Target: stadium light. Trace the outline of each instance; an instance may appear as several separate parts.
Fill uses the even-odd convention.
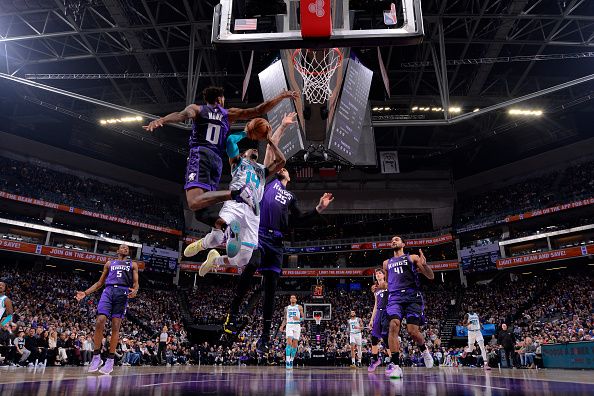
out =
[[[475,108],[473,111],[473,112],[477,112],[481,110],[478,108]]]
[[[513,108],[509,110],[508,109],[508,114],[514,116],[531,116],[538,117],[542,115],[543,111],[539,109],[521,109]]]
[[[451,107],[447,110],[451,113],[452,113],[456,114],[461,113],[462,110],[461,107],[460,107],[454,106],[456,107]]]
[[[139,116],[131,116],[129,117],[116,118],[106,119],[100,119],[99,121],[101,125],[113,124],[124,123],[130,123],[139,122],[143,120],[143,117]]]

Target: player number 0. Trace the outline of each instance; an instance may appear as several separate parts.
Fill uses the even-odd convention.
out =
[[[212,124],[208,124],[206,135],[206,140],[211,143],[216,145],[219,141],[221,125]]]

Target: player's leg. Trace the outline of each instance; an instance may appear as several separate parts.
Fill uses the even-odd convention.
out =
[[[418,323],[413,317],[407,317],[407,331],[413,340],[414,340],[422,354],[425,365],[428,368],[432,368],[434,364],[433,358],[430,352],[425,344],[425,339],[421,331]],[[410,322],[412,319],[413,323]]]
[[[293,325],[293,331],[291,340],[290,361],[290,367],[292,370],[294,361],[297,352],[298,346],[298,341],[300,337],[300,325]]]
[[[372,356],[368,370],[369,372],[373,372],[381,363],[381,362],[379,358],[379,348],[380,338],[376,337],[372,331],[371,342],[372,340]]]
[[[258,350],[263,353],[268,351],[269,347],[268,346],[272,324],[274,310],[276,290],[280,273],[272,270],[262,270],[263,279],[264,285],[263,290],[263,326],[262,335],[259,343],[258,344]],[[269,258],[269,255],[264,256]]]
[[[484,343],[484,340],[481,333],[481,337],[477,340],[481,353],[481,355],[483,359],[483,366],[485,370],[491,370],[490,365],[489,367],[488,362],[486,350]]]
[[[248,264],[244,269],[239,280],[233,301],[231,302],[230,309],[223,327],[224,331],[229,334],[234,334],[239,330],[238,319],[240,306],[248,292],[254,275],[259,265],[261,255],[259,250],[254,251]]]
[[[390,363],[386,369],[386,375],[388,375],[392,378],[402,378],[402,371],[399,366],[400,348],[399,336],[400,332],[401,318],[400,314],[401,308],[399,304],[388,305],[388,306],[388,314],[390,315],[389,336],[389,346],[391,353],[391,359]]]
[[[226,239],[226,233],[228,223],[232,224],[230,228],[239,233],[240,223],[230,216],[226,216],[229,218],[229,223],[224,219],[220,217],[216,219],[214,226],[211,231],[203,238],[190,244],[184,249],[184,257],[193,257],[201,251],[218,247],[224,243]],[[224,213],[222,209],[220,213]]]
[[[120,330],[122,319],[120,318],[113,317],[111,323],[111,334],[109,347],[108,356],[104,365],[99,371],[100,373],[105,374],[109,374],[113,371],[115,356],[116,349],[119,342],[119,338]]]
[[[351,359],[351,368],[355,368],[356,366],[356,357],[355,359],[356,353],[356,343],[355,338],[353,333],[350,334],[350,339]]]
[[[125,316],[127,309],[128,299],[127,294],[127,290],[123,288],[113,288],[112,299],[112,310],[111,314],[112,320],[111,325],[111,335],[109,347],[108,356],[104,366],[99,371],[103,374],[110,374],[113,370],[116,349],[119,342],[120,329],[122,320]]]
[[[291,364],[292,344],[292,331],[291,327],[288,323],[286,326],[286,348],[285,352],[286,362],[286,368],[289,369],[291,368]]]
[[[111,317],[113,305],[113,288],[107,287],[102,293],[98,304],[97,311],[96,324],[94,338],[94,347],[93,358],[89,367],[88,372],[96,372],[102,364],[101,355],[101,350],[105,326],[107,319]]]
[[[362,334],[358,334],[356,338],[357,356],[357,366],[359,367],[361,366],[362,354]]]
[[[229,200],[235,200],[239,202],[244,202],[253,209],[254,205],[254,201],[251,190],[247,188],[231,191],[227,190],[223,191],[217,191],[220,180],[223,167],[221,157],[208,149],[200,147],[191,148],[188,159],[185,178],[185,184],[186,196],[189,208],[193,211],[198,211],[214,204]]]

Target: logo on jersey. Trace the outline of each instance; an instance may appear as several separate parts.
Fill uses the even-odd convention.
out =
[[[275,198],[274,199],[284,205],[293,198],[292,194],[286,190],[282,189],[279,185],[274,185],[274,189],[276,190]]]
[[[309,4],[308,9],[310,13],[314,14],[318,17],[322,18],[325,14],[324,8],[325,4],[325,0],[318,0],[314,2]]]
[[[188,181],[194,181],[196,176],[196,173],[190,173],[188,176]]]

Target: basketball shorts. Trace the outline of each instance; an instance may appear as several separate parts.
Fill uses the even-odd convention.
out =
[[[362,334],[360,333],[350,333],[350,344],[354,344],[358,346],[361,346],[362,344]]]
[[[221,157],[209,148],[199,146],[191,148],[187,162],[184,190],[188,190],[194,188],[200,188],[206,191],[213,191],[217,190],[221,176],[223,167]]]
[[[389,319],[387,313],[385,309],[381,310],[377,310],[372,326],[372,330],[371,335],[379,339],[384,338],[388,335],[389,331]]]
[[[474,348],[475,342],[483,342],[484,344],[484,339],[482,334],[480,330],[469,330],[468,333],[468,346],[472,349]]]
[[[225,201],[224,205],[218,215],[228,224],[235,220],[239,221],[240,225],[241,225],[240,238],[242,245],[255,249],[258,247],[258,233],[260,218],[254,214],[252,209],[246,204],[233,201]]]
[[[128,287],[124,286],[119,286],[107,285],[104,290],[99,301],[97,311],[97,315],[104,315],[108,318],[124,318],[126,314],[128,302]]]
[[[283,245],[283,238],[282,233],[276,231],[260,229],[258,235],[259,239],[258,244],[258,249],[260,253],[259,271],[264,271],[268,270],[276,272],[280,274],[282,266],[284,250]]]
[[[300,339],[301,329],[301,325],[299,324],[287,324],[285,329],[286,331],[286,337],[291,339],[298,340]]]
[[[407,291],[401,292],[389,292],[387,307],[386,310],[390,320],[395,319],[401,320],[406,319],[407,324],[419,325],[420,326],[425,323],[424,310],[424,301],[421,292],[415,291]]]

